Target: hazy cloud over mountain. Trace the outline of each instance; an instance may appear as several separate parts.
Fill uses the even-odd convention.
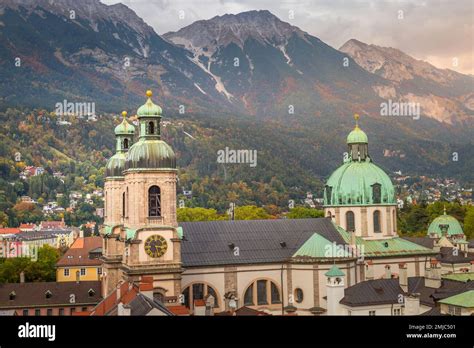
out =
[[[368,43],[398,48],[418,59],[426,60],[440,68],[448,68],[464,73],[474,73],[474,20],[474,3],[470,0],[449,1],[437,0],[430,1],[410,0],[403,1],[359,0],[350,1],[338,0],[288,0],[284,1],[266,0],[201,0],[197,1],[187,0],[101,0],[107,4],[122,2],[134,10],[160,34],[177,30],[195,21],[229,13],[235,14],[243,11],[265,9],[269,10],[283,20],[299,27],[336,48],[352,38]],[[452,65],[457,61],[458,65]]]

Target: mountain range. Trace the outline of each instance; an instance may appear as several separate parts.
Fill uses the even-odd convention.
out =
[[[364,116],[361,122],[369,135],[375,159],[392,170],[402,169],[419,173],[464,174],[465,168],[472,168],[472,135],[474,131],[474,77],[443,69],[413,58],[397,49],[368,44],[352,39],[337,49],[304,31],[281,20],[266,10],[229,14],[195,22],[177,31],[159,35],[132,10],[123,4],[106,5],[97,0],[3,0],[0,5],[0,108],[23,107],[54,109],[55,104],[64,100],[75,102],[95,102],[97,111],[118,113],[122,109],[133,111],[144,102],[143,91],[151,88],[156,100],[170,117],[189,117],[196,122],[207,122],[211,128],[213,119],[238,127],[249,122],[257,129],[280,129],[274,132],[307,154],[314,150],[312,158],[302,157],[292,165],[304,168],[313,175],[328,175],[319,167],[333,166],[340,160],[345,136],[353,126],[352,115],[357,112]],[[380,116],[380,104],[389,100],[421,104],[421,118]],[[258,142],[264,151],[284,151],[273,146],[275,139],[264,139]],[[406,153],[405,157],[386,158],[381,155],[385,149]],[[462,164],[453,165],[450,159],[453,152],[461,153]],[[180,105],[185,107],[185,114],[180,114]],[[255,146],[250,139],[244,146]],[[229,131],[229,139],[238,136]]]

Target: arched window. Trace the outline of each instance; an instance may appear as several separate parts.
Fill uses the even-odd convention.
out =
[[[148,212],[149,217],[160,217],[161,215],[161,192],[159,187],[157,186],[151,186],[148,191],[149,195],[149,214]]]
[[[123,144],[124,149],[128,149],[129,145],[129,140],[126,138],[125,137]]]
[[[152,134],[150,135],[154,134],[154,122],[152,121],[151,120],[148,124],[148,134]]]
[[[379,210],[375,210],[373,214],[373,218],[374,232],[377,233],[381,233],[382,231],[381,232],[380,216],[380,212]]]
[[[295,300],[297,303],[301,303],[302,302],[304,297],[303,296],[303,290],[300,288],[296,288],[294,292]]]
[[[372,199],[374,204],[378,204],[381,203],[381,185],[377,183],[372,185]]]
[[[126,205],[125,204],[126,200],[126,196],[125,192],[123,192],[122,197],[122,216],[125,217],[125,213],[126,213],[125,209]]]
[[[279,287],[274,282],[265,279],[261,279],[254,282],[248,287],[244,294],[244,305],[247,306],[277,304],[281,303]]]
[[[215,289],[210,285],[203,283],[195,283],[183,289],[182,293],[184,301],[184,305],[188,308],[193,308],[196,300],[207,300],[208,297],[211,296],[214,298],[214,308],[219,307],[219,301],[217,293]]]
[[[354,214],[352,211],[348,211],[347,213],[346,211],[346,230],[350,232],[354,232],[355,230],[355,219]]]

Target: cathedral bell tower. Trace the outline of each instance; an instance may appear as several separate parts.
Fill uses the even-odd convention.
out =
[[[127,111],[122,112],[123,119],[121,123],[115,127],[116,153],[107,161],[106,168],[106,175],[104,187],[105,200],[104,211],[104,227],[101,233],[103,237],[103,267],[102,280],[103,284],[102,291],[104,297],[114,289],[118,282],[121,276],[119,267],[124,249],[123,244],[119,239],[123,222],[124,206],[124,177],[123,172],[125,168],[125,163],[128,150],[132,144],[135,131],[135,127],[126,121]]]
[[[139,129],[139,140],[130,147],[125,161],[123,195],[123,226],[120,238],[124,243],[124,247],[121,268],[124,280],[139,282],[145,276],[153,278],[153,285],[154,297],[166,304],[176,304],[181,290],[181,241],[177,232],[176,201],[176,184],[177,180],[176,157],[171,147],[161,139],[160,123],[162,112],[162,108],[152,102],[152,91],[147,91],[147,102],[137,110]]]

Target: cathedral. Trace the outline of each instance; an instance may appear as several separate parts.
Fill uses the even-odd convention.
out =
[[[198,314],[204,309],[217,315],[245,307],[268,314],[284,315],[288,314],[309,315],[342,314],[338,308],[345,289],[370,280],[398,278],[401,274],[411,277],[423,277],[431,265],[430,260],[439,253],[432,248],[397,236],[397,210],[394,188],[388,175],[371,160],[367,134],[359,127],[357,116],[355,128],[347,136],[348,155],[326,182],[324,194],[324,218],[317,219],[187,222],[178,224],[176,210],[176,185],[177,179],[176,156],[171,147],[161,139],[160,124],[163,109],[152,101],[152,91],[147,91],[147,101],[137,110],[138,124],[137,136],[134,126],[127,122],[125,111],[122,122],[115,128],[116,153],[107,161],[105,187],[105,219],[101,234],[103,238],[103,259],[102,294],[104,298],[125,282],[139,283],[146,279],[155,299],[170,309],[177,306],[186,307],[190,314]]]

